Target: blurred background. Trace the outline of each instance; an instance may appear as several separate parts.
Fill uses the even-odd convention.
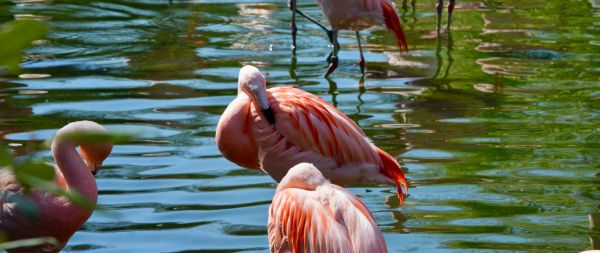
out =
[[[49,25],[49,32],[24,53],[21,70],[0,72],[0,141],[18,154],[25,154],[29,143],[41,143],[68,122],[84,119],[94,120],[113,130],[142,132],[141,141],[116,146],[98,177],[100,208],[68,243],[65,252],[268,252],[266,229],[268,207],[276,186],[269,176],[241,168],[223,158],[215,146],[214,131],[221,113],[236,94],[238,69],[245,64],[254,64],[267,74],[268,86],[295,86],[323,97],[352,118],[377,145],[402,162],[412,186],[407,203],[400,208],[392,186],[365,185],[350,188],[369,206],[384,233],[391,252],[571,252],[600,247],[600,21],[599,0],[531,0],[457,1],[451,29],[436,35],[435,0],[395,1],[411,50],[401,56],[393,37],[382,27],[362,32],[367,68],[365,83],[359,84],[358,47],[353,32],[341,32],[340,68],[328,80],[321,77],[327,66],[326,57],[332,50],[322,29],[299,17],[297,58],[291,57],[290,13],[286,0],[249,1],[213,0],[179,1],[133,0],[122,1],[0,0],[0,21],[37,20]],[[326,22],[314,0],[301,0],[297,6],[306,13]],[[35,153],[42,159],[52,160],[48,150]]]

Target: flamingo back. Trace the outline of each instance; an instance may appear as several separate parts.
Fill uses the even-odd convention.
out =
[[[382,234],[366,206],[355,196],[341,187],[327,183],[312,190],[289,188],[277,192],[270,207],[269,212],[268,232],[271,252],[329,252],[333,253],[342,252],[370,253],[387,252],[385,241]]]
[[[283,87],[269,89],[270,95],[269,99],[277,118],[275,125],[278,132],[282,133],[290,142],[304,150],[311,150],[325,157],[333,158],[339,166],[352,163],[378,163],[376,151],[362,130],[347,116],[329,103],[317,96],[299,89]]]
[[[257,144],[261,168],[277,181],[281,180],[292,166],[302,162],[309,162],[315,164],[329,179],[338,184],[348,184],[373,181],[385,183],[394,183],[378,172],[382,164],[376,150],[359,127],[339,110],[319,97],[299,89],[284,87],[269,89],[267,95],[276,119],[273,125],[269,124],[261,115],[260,108],[254,104],[252,111],[255,115],[253,138]]]

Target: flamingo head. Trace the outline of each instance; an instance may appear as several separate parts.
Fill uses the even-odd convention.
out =
[[[53,151],[59,143],[67,142],[80,147],[80,155],[83,160],[94,176],[100,169],[103,161],[108,157],[112,150],[112,142],[111,137],[106,129],[101,125],[95,122],[85,120],[70,123],[58,131],[52,145]]]
[[[323,175],[319,169],[312,164],[308,163],[299,163],[290,169],[281,181],[281,182],[277,188],[277,192],[278,191],[289,188],[296,188],[308,190],[315,190],[319,186],[330,183]]]
[[[96,175],[101,168],[103,161],[108,157],[112,150],[112,143],[100,142],[98,143],[82,144],[80,145],[81,155],[87,166],[90,170],[93,175]]]
[[[240,69],[238,80],[238,94],[239,96],[241,91],[251,98],[251,99],[259,104],[262,110],[267,110],[270,108],[267,97],[266,88],[266,81],[264,77],[260,72],[258,68],[253,66],[247,65]]]
[[[93,175],[96,175],[101,168],[103,162],[111,153],[113,145],[107,130],[103,126],[92,121],[79,121],[82,122],[80,129],[83,138],[80,142],[80,154]]]

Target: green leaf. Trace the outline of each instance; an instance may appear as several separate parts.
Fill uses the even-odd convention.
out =
[[[8,71],[15,72],[19,71],[22,58],[22,52],[31,45],[34,40],[44,38],[49,29],[47,24],[32,20],[17,20],[6,23],[0,27],[0,52],[0,66],[4,66]]]
[[[18,248],[23,247],[29,247],[41,245],[45,244],[49,244],[58,245],[59,243],[55,238],[51,237],[40,237],[38,238],[34,238],[18,240],[1,243],[0,244],[0,250],[5,250]]]
[[[28,218],[32,218],[36,217],[39,213],[36,205],[29,199],[20,194],[16,194],[12,192],[8,191],[7,191],[0,193],[0,198],[6,201],[6,202],[10,202],[15,203],[18,208],[18,210]]]
[[[133,133],[90,133],[80,132],[78,133],[68,134],[61,137],[61,140],[74,141],[74,142],[92,144],[98,143],[100,144],[104,143],[121,144],[129,144],[141,137],[137,134]],[[51,138],[44,141],[44,146],[50,147],[55,138]]]
[[[74,203],[82,207],[92,210],[95,208],[95,204],[93,203],[83,195],[75,191],[67,191],[57,185],[53,182],[46,181],[41,179],[37,177],[26,174],[22,174],[20,182],[28,185],[33,186],[39,189],[53,194],[63,196],[67,198]]]
[[[17,179],[21,182],[23,182],[19,179],[25,175],[36,177],[44,181],[51,181],[55,178],[55,173],[54,169],[51,165],[41,162],[37,162],[29,160],[22,164],[15,164],[14,172]]]
[[[11,165],[13,162],[13,158],[9,151],[4,147],[0,147],[0,167],[3,167]]]

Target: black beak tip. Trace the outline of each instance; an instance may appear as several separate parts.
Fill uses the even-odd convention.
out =
[[[264,114],[267,120],[270,124],[274,124],[275,122],[275,116],[273,110],[270,108],[263,110],[263,114]]]

